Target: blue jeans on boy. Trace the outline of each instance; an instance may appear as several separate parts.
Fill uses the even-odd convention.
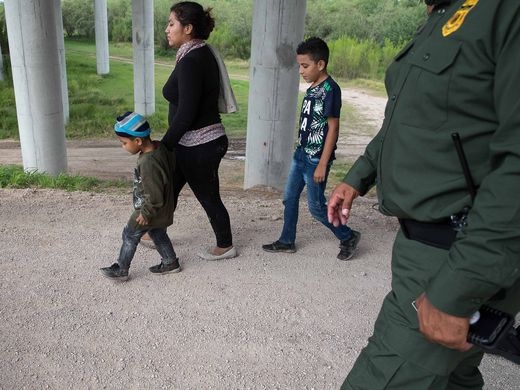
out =
[[[352,235],[352,231],[347,225],[341,225],[337,227],[328,222],[326,199],[324,194],[326,187],[328,176],[332,162],[328,164],[327,170],[324,181],[320,183],[315,183],[313,178],[314,172],[319,162],[319,158],[310,156],[302,148],[297,147],[294,153],[284,193],[283,203],[285,207],[284,212],[284,223],[281,235],[279,241],[284,244],[291,244],[295,243],[299,206],[299,201],[301,193],[306,185],[307,187],[307,198],[309,211],[314,218],[331,230],[336,237],[341,241],[349,239]]]
[[[123,230],[122,237],[123,242],[120,251],[118,262],[121,269],[129,269],[130,265],[142,236],[147,232],[154,243],[157,250],[161,256],[164,264],[172,263],[177,258],[171,242],[167,234],[166,228],[160,228],[148,229],[145,227],[136,228],[128,224],[127,224]]]

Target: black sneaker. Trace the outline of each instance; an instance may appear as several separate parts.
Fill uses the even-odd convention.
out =
[[[270,244],[262,245],[262,249],[265,251],[270,252],[278,252],[291,253],[295,253],[296,251],[295,244],[284,244],[277,240],[277,241],[274,242]]]
[[[351,259],[354,254],[361,237],[361,233],[353,230],[350,238],[340,242],[340,251],[337,257],[340,260],[347,260]]]
[[[166,264],[161,261],[161,263],[160,264],[149,267],[150,272],[154,273],[155,274],[160,274],[177,273],[181,271],[181,268],[177,257],[172,263],[168,263]]]
[[[123,280],[127,280],[128,278],[128,269],[121,269],[118,263],[114,263],[109,267],[105,267],[100,269],[104,276],[112,279]]]

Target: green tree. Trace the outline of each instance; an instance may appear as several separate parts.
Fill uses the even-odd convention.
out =
[[[212,8],[212,13],[216,21],[215,31],[211,34],[209,41],[217,47],[221,52],[225,56],[244,59],[248,59],[250,55],[251,36],[252,24],[253,0],[218,0],[205,2]]]
[[[62,0],[62,7],[63,27],[65,32],[68,37],[76,36],[85,37],[90,39],[94,38],[95,34],[94,6],[93,1],[73,0]]]
[[[107,16],[109,29],[108,30],[109,40],[116,42],[131,42],[132,38],[132,10],[130,5],[129,7],[129,2],[124,0],[112,0],[107,3]]]
[[[398,46],[410,38],[425,18],[425,4],[417,0],[308,0],[304,33],[306,37],[318,36],[328,41],[348,37],[361,41],[367,40],[383,46],[387,40]],[[216,20],[216,26],[208,41],[218,47],[224,56],[245,59],[250,58],[250,49],[252,22],[253,0],[202,0],[201,4],[206,8],[212,8],[212,13]],[[89,38],[94,37],[93,2],[81,0],[63,0],[64,28],[68,36],[77,36]],[[108,19],[109,39],[113,42],[130,42],[132,37],[132,15],[131,2],[127,0],[108,0]],[[162,51],[170,50],[164,32],[171,6],[175,0],[154,0],[154,31],[156,46]]]
[[[368,23],[374,27],[371,38],[377,42],[382,44],[387,39],[394,43],[402,43],[410,39],[418,27],[424,22],[426,15],[426,11],[424,5],[416,2],[399,2],[397,6],[388,3],[382,4],[379,11],[367,16]]]

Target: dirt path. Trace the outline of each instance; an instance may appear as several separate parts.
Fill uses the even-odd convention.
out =
[[[282,221],[283,206],[278,193],[242,190],[240,178],[244,162],[230,153],[223,163],[223,198],[231,217],[235,244],[240,254],[236,259],[205,263],[195,254],[214,244],[207,218],[189,190],[183,192],[170,234],[183,268],[181,274],[154,276],[146,269],[160,260],[155,251],[139,247],[132,266],[130,281],[117,284],[102,277],[98,269],[113,262],[118,253],[122,228],[130,212],[130,190],[123,194],[70,193],[47,190],[0,190],[0,214],[3,220],[0,265],[0,389],[299,389],[337,389],[369,336],[381,301],[390,288],[390,252],[397,225],[394,219],[384,217],[375,210],[376,198],[358,199],[350,221],[352,227],[362,232],[362,239],[355,259],[347,262],[337,261],[338,243],[320,224],[312,220],[302,203],[296,254],[270,254],[261,250],[261,245],[277,238]],[[129,177],[136,158],[125,153],[115,141],[68,142],[69,166],[74,172],[108,178]],[[518,366],[488,355],[481,364],[488,390],[517,390],[520,377]],[[18,142],[0,141],[0,164],[21,162]],[[360,92],[350,91],[345,95],[362,108],[372,99]],[[375,110],[371,108],[363,115],[376,121]],[[238,142],[232,149],[240,150]]]

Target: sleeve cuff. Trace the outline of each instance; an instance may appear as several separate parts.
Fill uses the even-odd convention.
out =
[[[432,280],[426,289],[426,295],[431,303],[438,309],[448,314],[460,317],[469,317],[491,296],[495,293],[489,285],[476,285],[474,280],[469,280],[465,278],[459,273],[452,270],[448,270],[444,267],[438,273],[439,276]]]
[[[360,157],[353,165],[351,169],[347,173],[342,181],[356,189],[360,194],[362,196],[366,194],[374,184],[375,178],[375,172],[371,165],[366,163],[367,162]]]

